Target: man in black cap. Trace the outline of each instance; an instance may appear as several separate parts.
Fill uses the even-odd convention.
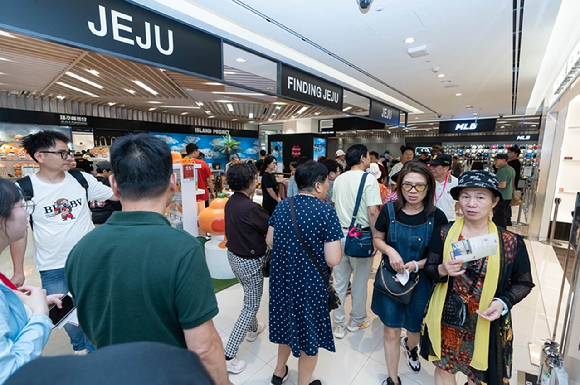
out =
[[[507,211],[513,195],[515,176],[515,172],[513,168],[507,164],[509,158],[508,154],[497,154],[493,164],[497,167],[498,188],[502,195],[503,200],[499,201],[494,210],[493,221],[496,225],[505,228],[512,225],[511,218],[507,217]]]
[[[436,182],[435,195],[435,206],[443,211],[450,222],[456,220],[456,209],[457,201],[453,199],[450,192],[452,188],[458,185],[458,179],[449,173],[450,168],[452,161],[450,156],[445,154],[434,154],[428,164]]]

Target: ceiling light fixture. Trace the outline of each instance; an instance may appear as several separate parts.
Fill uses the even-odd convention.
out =
[[[197,102],[195,103],[199,106],[203,106],[203,103],[201,102]]]
[[[224,73],[223,71],[224,75],[233,75],[237,73],[233,71],[224,71]]]
[[[237,121],[239,119],[232,119],[232,121]]]
[[[247,60],[243,58],[239,57],[240,58],[236,58],[235,60],[240,63],[244,63],[248,61]]]
[[[193,106],[189,106],[173,105],[164,105],[159,107],[166,108],[170,108],[187,109],[200,109],[200,107]]]
[[[308,108],[309,107],[305,106],[303,107],[299,110],[298,110],[296,114],[300,114],[306,111]]]
[[[154,90],[142,82],[141,81],[135,80],[134,83],[144,89],[150,93],[157,96],[158,92]]]
[[[227,107],[230,112],[233,112],[234,110],[233,105],[231,104],[227,104]]]
[[[209,115],[211,114],[211,111],[207,110],[204,112]]]
[[[281,108],[282,107],[278,106],[274,108],[277,110],[280,110]]]
[[[498,123],[507,123],[507,121],[505,120],[501,120],[503,121],[498,121]]]
[[[350,106],[347,107],[343,108],[343,110],[341,111],[345,112],[353,108]]]
[[[267,120],[269,121],[273,121],[273,119],[271,118],[269,119]]]
[[[462,94],[460,93],[456,93],[455,96],[462,96]]]
[[[103,86],[102,86],[83,77],[69,71],[70,72],[66,72],[65,74],[78,80],[85,83],[97,88],[102,89],[103,89]]]
[[[442,78],[446,76],[443,74],[438,74],[437,77],[440,78]]]
[[[315,112],[314,115],[318,115],[316,116],[320,115],[320,112]]]
[[[11,38],[15,38],[15,36],[9,33],[2,30],[0,30],[0,35],[3,36],[9,37]]]
[[[404,41],[405,44],[411,44],[415,42],[416,40],[415,38],[411,37],[407,38]]]
[[[0,57],[0,61],[5,61],[12,62],[12,60],[7,59],[3,57]]]
[[[288,103],[280,102],[275,102],[272,104],[277,105],[285,105]]]
[[[250,121],[249,123],[254,123],[254,121]]]
[[[161,102],[157,101],[149,101],[146,103],[155,104],[161,104]]]
[[[276,114],[274,113],[272,113],[272,116],[276,116]]]
[[[157,109],[154,107],[150,108],[149,107],[149,111],[154,111]]]
[[[467,104],[466,109],[471,109],[474,107],[472,105],[468,105]]]
[[[133,96],[136,92],[136,91],[131,89],[126,89],[124,90],[132,94]]]
[[[214,118],[216,116],[209,116],[209,118]]]
[[[216,91],[211,92],[215,94],[228,95],[232,95],[251,96],[266,96],[262,93],[248,92],[228,92]]]
[[[208,82],[205,84],[212,86],[220,86],[224,84],[217,82],[216,82]]]
[[[99,76],[99,72],[95,70],[91,69],[87,69],[87,73],[88,72],[95,76]]]
[[[92,93],[81,89],[68,84],[63,82],[56,82],[56,84],[58,84],[62,86],[73,90],[93,97],[98,97],[98,96]]]
[[[56,97],[60,100],[66,99],[65,98],[65,96],[63,95],[59,95]]]
[[[253,112],[250,112],[248,116],[250,119],[253,119],[254,116]]]
[[[188,113],[189,112],[185,112],[181,113],[181,115],[187,115]]]
[[[114,102],[109,102],[108,105],[111,106],[113,106],[117,104]]]

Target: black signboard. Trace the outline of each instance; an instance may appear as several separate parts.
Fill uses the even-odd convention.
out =
[[[59,114],[59,125],[72,126],[88,126],[88,120],[86,116],[71,115],[63,114]]]
[[[111,54],[167,68],[218,78],[222,77],[221,42],[219,38],[124,1],[112,0],[85,0],[81,1],[59,0],[2,0],[0,15],[0,27],[13,30],[82,48]]]
[[[203,135],[221,135],[219,136],[229,135],[239,137],[258,137],[258,131],[248,130],[240,130],[224,128],[197,127],[193,127],[193,133]]]
[[[281,63],[279,78],[280,76],[278,93],[283,96],[291,98],[296,100],[314,104],[342,111],[343,91],[342,87],[334,84],[315,76],[293,68]]]
[[[467,134],[471,133],[488,132],[495,132],[496,123],[497,119],[478,119],[476,120],[465,120],[461,121],[457,120],[451,121],[445,121],[439,122],[439,134],[458,133],[463,133]]]
[[[397,109],[375,100],[371,99],[370,109],[370,113],[369,115],[370,119],[380,122],[392,125],[399,126],[400,124],[400,116],[401,112]]]

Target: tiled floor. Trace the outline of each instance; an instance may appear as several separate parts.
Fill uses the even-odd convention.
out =
[[[324,384],[341,385],[351,384],[356,385],[381,384],[387,374],[384,358],[382,323],[370,310],[370,296],[372,289],[372,278],[369,282],[369,295],[368,316],[371,326],[356,333],[348,333],[344,339],[336,341],[336,354],[321,349],[314,377],[320,379]],[[536,373],[538,369],[530,364],[528,348],[528,342],[541,344],[542,340],[550,336],[546,316],[554,317],[553,301],[548,301],[547,310],[541,297],[554,298],[556,287],[559,292],[559,279],[549,279],[562,276],[548,253],[552,250],[537,242],[531,242],[528,246],[533,262],[532,267],[536,287],[528,297],[513,309],[514,326],[514,375],[510,384],[516,384],[516,375],[518,370]],[[268,384],[276,362],[277,346],[268,341],[268,329],[253,342],[243,341],[238,357],[247,361],[248,365],[246,371],[229,377],[235,385]],[[226,341],[242,306],[243,292],[238,284],[217,294],[220,312],[213,321],[223,340]],[[427,362],[422,361],[423,369],[419,375],[412,374],[407,367],[402,353],[399,368],[402,382],[406,385],[433,384],[433,366]],[[54,330],[43,353],[47,355],[68,354],[73,353],[64,330]],[[30,244],[25,263],[28,284],[40,285],[39,275],[33,266]],[[9,254],[6,250],[0,256],[0,271],[10,274],[12,270]],[[268,321],[268,291],[266,287],[258,317],[262,321]],[[288,384],[297,384],[297,359],[291,357],[289,361],[290,375]],[[350,309],[350,296],[346,302],[347,314]],[[463,384],[465,380],[463,376],[459,376],[458,384]],[[538,275],[542,280],[538,286]],[[379,263],[376,257],[375,264]]]

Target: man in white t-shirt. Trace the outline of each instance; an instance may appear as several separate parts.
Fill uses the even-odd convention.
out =
[[[34,239],[34,255],[35,265],[41,276],[42,286],[48,294],[67,293],[68,288],[64,273],[64,267],[70,251],[81,238],[94,228],[88,203],[91,200],[103,201],[108,200],[118,200],[113,195],[111,188],[99,182],[92,175],[82,172],[77,173],[78,180],[68,171],[74,154],[68,147],[70,139],[61,132],[47,130],[28,135],[22,139],[23,147],[39,165],[39,172],[30,176],[30,184],[22,180],[18,183],[25,190],[31,183],[32,191],[25,191],[27,195],[32,193],[36,208],[31,216]],[[27,242],[26,238],[11,245],[11,254],[14,265],[14,275],[11,281],[20,287],[24,282],[23,261]],[[65,329],[69,335],[76,355],[83,355],[93,349],[80,327],[67,323]],[[86,181],[86,189],[80,183]]]
[[[436,182],[435,197],[435,206],[443,211],[450,222],[456,220],[456,211],[457,201],[453,200],[450,192],[452,188],[458,186],[458,179],[449,173],[452,162],[451,156],[444,154],[434,154],[432,158],[428,163]]]
[[[333,320],[335,324],[334,334],[336,338],[344,338],[347,329],[353,333],[370,325],[366,320],[367,312],[367,286],[375,252],[370,257],[356,258],[344,254],[344,246],[345,238],[342,239],[343,256],[340,264],[334,267],[333,273],[334,277],[333,285],[338,294],[341,301],[341,306],[333,311]],[[361,144],[351,146],[347,151],[346,156],[347,165],[351,167],[349,171],[338,176],[333,185],[333,200],[345,237],[347,236],[354,210],[358,191],[362,177],[370,165],[370,157],[367,147]],[[374,177],[367,177],[357,215],[356,223],[361,225],[362,230],[370,230],[374,233],[374,226],[379,213],[379,207],[382,203],[378,183]],[[351,296],[352,300],[352,310],[350,314],[350,322],[347,326],[344,307],[349,282],[352,274]]]

